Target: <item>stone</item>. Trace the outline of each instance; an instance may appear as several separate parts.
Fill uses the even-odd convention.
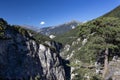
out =
[[[32,38],[32,34],[28,33],[30,35],[25,36],[15,31],[13,26],[13,28],[11,29],[6,29],[5,34],[6,37],[11,37],[11,39],[0,39],[0,77],[11,80],[15,79],[24,80],[22,79],[29,80],[31,78],[35,79],[38,75],[42,80],[66,80],[66,78],[65,74],[66,74],[63,62],[63,60],[59,54],[61,47],[61,45],[60,44],[53,41],[54,42],[50,41],[49,44],[49,46],[46,46],[42,44],[37,43],[34,39],[30,38],[31,36]],[[54,51],[50,48],[53,47],[54,47],[56,51]]]

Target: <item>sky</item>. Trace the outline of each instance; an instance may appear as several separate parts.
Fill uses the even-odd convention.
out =
[[[81,21],[79,22],[84,22],[90,20],[91,20],[100,16],[110,11],[115,8],[120,4],[120,0],[0,0],[0,17],[6,20],[9,24],[22,25],[27,25],[39,27],[44,27],[57,25],[74,20]]]

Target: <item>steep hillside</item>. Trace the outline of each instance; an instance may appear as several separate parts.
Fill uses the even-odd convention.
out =
[[[73,29],[80,24],[82,23],[76,21],[72,21],[70,22],[56,26],[53,26],[40,29],[40,33],[48,36],[51,35],[55,35],[56,36],[57,35],[64,34],[64,33],[69,31],[69,30]]]
[[[63,44],[63,45],[67,44],[71,44],[72,42],[73,41],[77,39],[78,38],[78,34],[77,33],[79,32],[79,28],[78,30],[79,26],[76,27],[76,28],[69,31],[61,35],[56,36],[54,39],[54,40]]]
[[[119,6],[113,10],[105,15],[98,18],[90,21],[81,25],[80,25],[74,29],[62,35],[56,37],[55,40],[64,44],[64,48],[61,53],[61,54],[65,59],[70,60],[71,72],[71,80],[108,80],[109,78],[113,79],[116,77],[114,73],[109,73],[109,65],[112,65],[110,64],[113,58],[114,61],[115,59],[115,57],[119,57],[120,55],[120,6]],[[113,65],[116,64],[113,60],[112,66]],[[112,70],[111,72],[117,72],[113,70]],[[118,78],[115,79],[119,80]],[[116,68],[118,67],[113,67]]]
[[[78,37],[79,27],[80,27],[82,26],[77,26],[76,28],[65,33],[56,37],[55,40],[64,44],[71,43],[74,39]],[[100,17],[98,18],[111,17],[120,18],[120,6],[117,7],[111,11]],[[90,20],[90,22],[91,22],[91,21]]]
[[[41,35],[39,35],[35,32],[30,30],[27,30],[19,26],[15,26],[15,25],[12,26],[7,24],[7,22],[0,18],[0,80],[66,80],[67,76],[66,75],[65,64],[65,60],[62,59],[59,54],[60,50],[62,46],[60,43],[55,43],[57,42],[52,41],[48,38]]]
[[[103,16],[104,17],[113,17],[120,18],[120,6],[117,7],[113,10]]]
[[[88,22],[84,24],[77,27],[77,28],[69,32],[76,32],[78,33],[73,33],[71,36],[73,38],[65,39],[69,37],[67,37],[61,40],[60,42],[66,43],[65,47],[64,48],[62,53],[61,51],[61,55],[67,59],[70,60],[70,65],[72,69],[71,72],[71,78],[77,80],[81,79],[81,80],[86,78],[86,75],[90,77],[89,78],[98,78],[103,76],[97,75],[96,74],[97,72],[95,71],[104,71],[104,66],[103,68],[106,59],[109,58],[108,61],[112,60],[113,56],[118,55],[116,56],[120,56],[120,21],[118,18],[110,17],[105,17],[103,18],[99,18]],[[97,65],[96,63],[97,66],[100,64],[101,68],[96,67],[94,64],[96,61]],[[70,35],[67,34],[69,33],[64,34],[70,37]],[[91,79],[93,80],[95,79]],[[66,42],[63,42],[64,41]]]

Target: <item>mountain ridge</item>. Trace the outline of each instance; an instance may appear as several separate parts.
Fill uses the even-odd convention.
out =
[[[107,66],[113,59],[114,61],[114,56],[120,57],[120,38],[119,34],[120,32],[120,20],[119,16],[120,12],[120,6],[117,7],[106,14],[102,16],[87,22],[83,24],[78,26],[74,29],[60,36],[56,36],[55,40],[64,44],[64,47],[61,53],[62,56],[70,61],[71,71],[71,80],[92,80],[108,80],[114,78],[114,77],[107,75],[112,75],[107,72],[108,68]],[[119,80],[118,78],[115,79]]]
[[[62,24],[56,26],[52,26],[43,28],[40,29],[40,33],[44,35],[50,36],[51,35],[56,35],[54,36],[59,35],[64,34],[64,33],[69,31],[69,30],[73,29],[80,24],[82,23],[80,22],[73,20],[75,21],[72,21]]]
[[[120,5],[118,6],[111,11],[109,12],[102,16],[105,17],[113,17],[120,18]]]
[[[59,54],[60,50],[62,47],[62,45],[61,44],[51,40],[31,30],[24,29],[23,27],[14,25],[8,25],[7,22],[0,18],[0,80],[66,80],[66,78],[69,78],[65,75],[67,74],[65,68],[65,61]]]

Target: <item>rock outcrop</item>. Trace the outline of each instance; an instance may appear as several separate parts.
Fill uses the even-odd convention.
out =
[[[108,70],[104,78],[106,79],[104,80],[110,80],[108,79],[115,80],[120,80],[120,59],[118,59],[110,61],[107,68],[108,68]]]
[[[46,45],[41,44],[37,43],[29,32],[25,31],[21,32],[14,27],[7,24],[1,19],[0,20],[0,78],[5,79],[14,80],[12,79],[27,80],[33,79],[46,80],[66,80],[65,74],[65,70],[63,64],[63,59],[60,57],[59,52],[61,45],[55,42],[51,41],[46,42]]]

